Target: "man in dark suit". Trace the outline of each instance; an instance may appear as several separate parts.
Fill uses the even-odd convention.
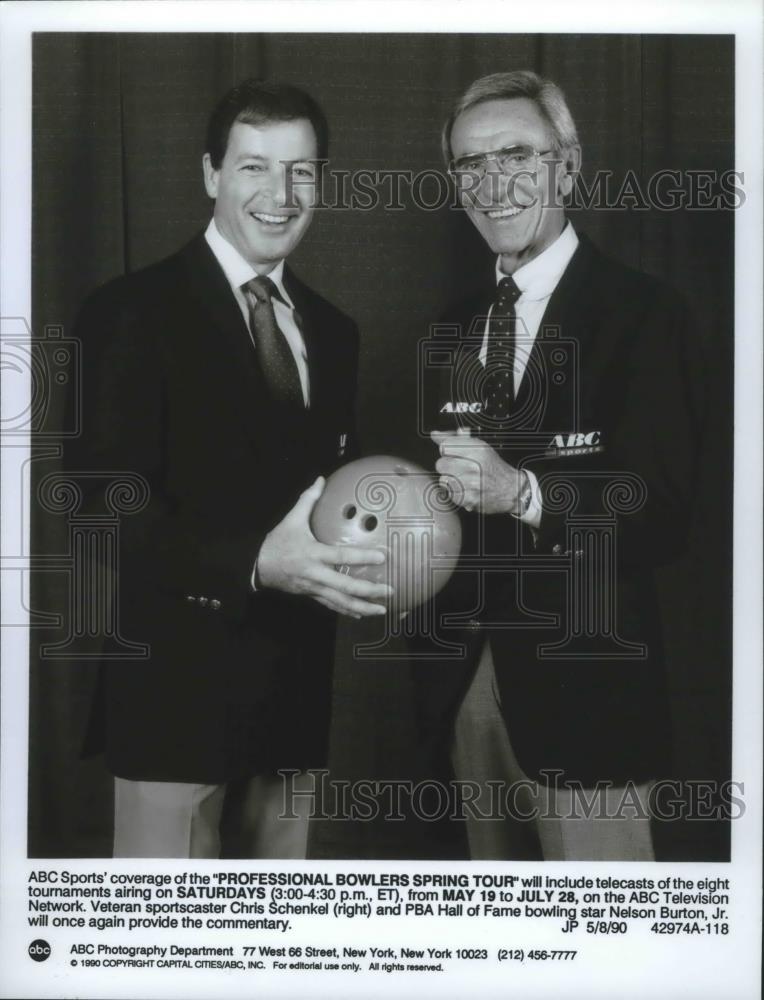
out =
[[[549,859],[653,859],[648,800],[651,783],[668,772],[669,718],[654,569],[682,551],[688,527],[698,440],[696,353],[686,310],[678,296],[663,283],[608,259],[565,218],[564,206],[582,159],[576,129],[562,93],[554,83],[525,71],[496,74],[476,81],[456,104],[443,133],[444,152],[466,212],[496,256],[496,274],[483,290],[446,312],[442,326],[440,374],[431,392],[433,439],[440,451],[435,467],[464,513],[465,542],[461,567],[440,602],[443,635],[462,644],[464,659],[414,666],[419,720],[429,766],[449,753],[456,778],[468,782],[467,833],[473,858],[517,857],[539,849]],[[513,819],[533,819],[536,847],[528,844]]]
[[[96,507],[98,477],[128,471],[143,477],[149,500],[121,525],[118,591],[122,635],[149,645],[148,657],[138,660],[103,659],[88,739],[90,749],[103,750],[115,780],[115,856],[216,857],[220,850],[220,823],[226,791],[238,786],[245,853],[255,857],[305,857],[309,795],[290,798],[275,771],[290,768],[298,791],[306,769],[323,766],[327,752],[335,614],[382,615],[389,589],[338,573],[335,565],[383,561],[380,552],[319,544],[310,533],[309,514],[323,487],[323,476],[355,454],[354,402],[359,335],[353,322],[298,279],[284,263],[311,224],[329,132],[323,113],[311,97],[293,86],[249,80],[228,92],[211,116],[203,165],[206,191],[216,204],[209,228],[171,258],[113,281],[93,294],[82,308],[75,332],[83,339],[83,435],[66,456],[68,467],[95,485],[85,503]]]

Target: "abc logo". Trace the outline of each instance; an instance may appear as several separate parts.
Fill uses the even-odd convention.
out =
[[[50,956],[51,952],[51,948],[48,942],[42,939],[37,939],[30,944],[28,948],[28,954],[34,961],[41,962],[47,960]]]

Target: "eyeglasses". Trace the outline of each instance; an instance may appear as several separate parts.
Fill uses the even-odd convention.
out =
[[[536,170],[538,158],[549,153],[554,150],[538,151],[532,147],[524,145],[516,145],[493,151],[463,156],[449,161],[448,172],[459,183],[463,183],[468,178],[482,179],[487,172],[489,160],[495,161],[501,172],[507,175],[514,175],[524,171],[532,172]]]

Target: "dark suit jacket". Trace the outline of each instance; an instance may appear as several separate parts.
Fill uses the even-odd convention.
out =
[[[544,513],[537,533],[510,515],[464,515],[463,565],[439,600],[440,638],[465,644],[462,660],[415,664],[414,677],[426,768],[443,759],[455,713],[470,682],[485,637],[490,637],[503,713],[520,766],[530,777],[542,777],[541,770],[561,770],[567,778],[592,784],[601,779],[637,781],[667,773],[669,722],[661,633],[653,570],[682,552],[689,525],[698,442],[702,371],[687,311],[677,294],[660,282],[605,257],[584,236],[550,300],[529,359],[512,422],[502,434],[478,414],[451,414],[458,403],[480,402],[481,367],[477,359],[486,317],[496,292],[493,284],[448,312],[439,345],[440,375],[425,391],[433,427],[464,424],[494,445],[507,462],[534,471],[540,483]]]
[[[326,760],[335,617],[312,600],[269,591],[252,593],[249,579],[262,541],[313,481],[354,456],[354,396],[359,342],[354,323],[286,270],[284,279],[302,322],[309,367],[311,406],[305,413],[290,414],[270,400],[246,326],[225,276],[201,235],[174,256],[102,287],[84,304],[75,329],[83,344],[83,435],[66,453],[70,472],[139,473],[149,485],[150,500],[140,512],[122,518],[118,581],[121,635],[150,646],[148,659],[103,661],[87,749],[105,749],[111,771],[126,778],[216,783],[268,769],[321,766]],[[97,510],[103,497],[95,487],[86,498],[85,509]]]

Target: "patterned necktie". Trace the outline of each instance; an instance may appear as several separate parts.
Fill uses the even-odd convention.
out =
[[[498,293],[490,314],[488,334],[488,344],[485,377],[486,405],[486,416],[497,421],[507,419],[515,402],[514,379],[514,365],[516,349],[516,320],[515,303],[522,293],[511,277],[503,277],[498,285]]]
[[[290,406],[304,408],[304,399],[297,364],[291,349],[275,318],[272,297],[281,298],[275,284],[267,277],[258,275],[243,286],[251,294],[247,296],[250,314],[250,324],[259,363],[271,393],[276,400]]]

